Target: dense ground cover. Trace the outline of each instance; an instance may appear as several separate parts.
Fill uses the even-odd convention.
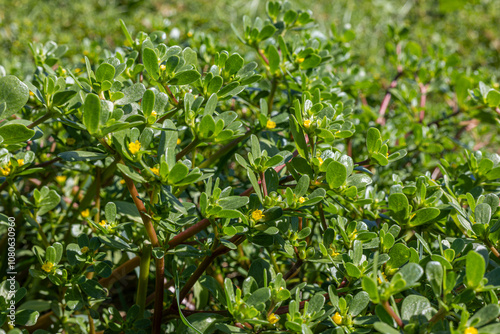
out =
[[[99,1],[35,3],[24,0],[2,3],[0,34],[0,207],[0,253],[0,332],[10,333],[352,333],[500,333],[498,294],[500,286],[500,253],[498,122],[500,111],[498,75],[500,39],[495,25],[500,15],[500,4],[495,1],[348,1],[304,3],[220,2]]]

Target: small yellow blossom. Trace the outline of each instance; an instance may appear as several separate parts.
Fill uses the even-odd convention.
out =
[[[271,313],[267,318],[268,322],[269,322],[274,325],[276,323],[280,320],[279,319],[274,313]]]
[[[274,129],[276,127],[276,123],[274,121],[268,120],[266,126],[266,128],[270,129]]]
[[[157,112],[153,110],[151,113],[152,116],[157,117]]]
[[[342,324],[342,320],[343,320],[341,315],[337,312],[336,312],[334,316],[332,318],[334,322],[336,325],[340,325]]]
[[[381,272],[381,276],[383,277],[386,282],[387,280],[387,278],[384,272]],[[380,277],[377,279],[379,284],[382,284],[383,282]]]
[[[324,161],[323,160],[320,156],[318,159],[320,167],[322,165]]]
[[[66,141],[67,145],[71,145],[70,146],[75,144],[76,142],[76,140],[75,139],[70,137],[71,138],[67,138]]]
[[[306,201],[304,197],[300,197],[299,199],[299,203],[301,203],[301,204],[305,202]]]
[[[124,185],[126,183],[125,180],[121,179],[123,180],[120,180],[120,184]]]
[[[8,176],[10,174],[11,170],[9,167],[4,167],[6,168],[0,168],[0,171],[3,176]]]
[[[29,95],[32,96],[34,96],[34,93],[31,91],[29,91]]]
[[[150,167],[151,172],[157,176],[159,176],[159,168],[155,167],[151,168]]]
[[[304,62],[305,58],[299,58],[298,57],[297,62],[300,63]]]
[[[81,212],[81,216],[84,218],[88,218],[90,214],[90,213],[89,209],[87,209]]]
[[[17,159],[18,166],[20,167],[24,165],[24,159]]]
[[[259,220],[263,218],[263,216],[264,216],[262,211],[260,210],[256,210],[252,212],[252,218],[255,220]]]
[[[86,246],[85,246],[82,248],[81,249],[82,254],[84,254],[88,252],[89,250],[90,249]]]
[[[66,74],[67,70],[66,72],[66,69],[62,69],[62,74]]]
[[[310,127],[312,122],[310,121],[312,120],[305,120],[303,124],[305,128],[309,128]]]
[[[387,159],[389,156],[389,152],[387,152],[386,155]]]
[[[338,81],[338,83],[337,83],[339,86],[342,85],[342,81]]]
[[[135,142],[131,143],[129,143],[128,148],[131,154],[135,154],[140,151],[141,145],[140,143],[137,139]]]
[[[56,176],[55,178],[58,183],[64,183],[66,181],[67,177],[63,175],[58,175],[60,176]]]
[[[339,255],[339,252],[336,252],[335,248],[331,247],[333,248],[330,248],[330,255],[331,257],[335,257],[335,256]]]
[[[181,140],[179,137],[177,140],[177,145],[180,145],[181,141]]]
[[[160,65],[160,69],[161,71],[165,71],[166,69],[166,65],[162,65],[164,64]]]
[[[319,211],[314,211],[314,215],[317,216],[319,216]]]
[[[43,264],[41,268],[46,272],[51,272],[53,270],[54,266],[55,265],[51,262],[47,262]]]
[[[82,70],[80,68],[76,68],[75,71],[76,74],[79,74]]]
[[[105,227],[107,223],[107,221],[106,220],[102,220],[99,222],[99,226],[100,225],[103,227]]]
[[[477,334],[478,332],[478,330],[474,327],[470,326],[472,327],[468,327],[464,332],[464,334]]]
[[[193,33],[192,32],[188,32],[187,35],[187,37],[191,38],[193,35]]]

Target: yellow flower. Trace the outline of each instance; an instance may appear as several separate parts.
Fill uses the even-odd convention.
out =
[[[179,137],[177,140],[177,144],[178,146],[181,142],[181,140]]]
[[[305,202],[306,201],[304,197],[300,197],[299,199],[299,203],[301,203],[301,204]]]
[[[188,32],[187,34],[187,38],[188,36],[189,38],[193,36],[193,33],[192,32]]]
[[[120,184],[124,185],[126,183],[125,180],[121,179],[123,180],[120,180]]]
[[[75,139],[70,137],[69,139],[68,137],[66,141],[67,145],[74,145],[76,141]]]
[[[336,312],[334,316],[332,318],[334,322],[336,325],[340,325],[342,324],[342,320],[343,320],[341,315],[337,312]]]
[[[58,183],[64,183],[66,181],[67,177],[62,175],[58,175],[60,176],[56,176],[55,178]]]
[[[276,127],[276,123],[274,121],[268,120],[266,126],[269,129],[274,129]]]
[[[17,159],[18,166],[20,167],[24,165],[24,159]]]
[[[11,170],[9,167],[4,167],[6,168],[0,168],[1,174],[4,176],[8,176],[10,174]]]
[[[83,246],[85,247],[81,248],[81,252],[84,254],[89,251],[89,248],[87,246]]]
[[[100,225],[103,227],[105,227],[107,223],[107,221],[106,220],[102,220],[99,222],[99,226]]]
[[[381,272],[381,276],[383,277],[386,282],[387,280],[387,278],[384,272]],[[379,284],[382,284],[383,282],[380,277],[377,279]]]
[[[55,265],[51,262],[47,262],[43,264],[41,268],[46,272],[51,272],[53,270],[54,266]]]
[[[268,322],[269,322],[274,325],[276,323],[280,320],[279,319],[274,313],[271,313],[267,318]]]
[[[29,95],[32,96],[34,96],[34,93],[31,91],[29,91]]]
[[[389,156],[389,152],[387,152],[386,155],[387,159]]]
[[[334,247],[330,248],[330,256],[332,257],[334,257],[340,254],[338,252],[337,253]]]
[[[297,61],[299,63],[301,63],[306,59],[302,58],[298,58]]]
[[[161,71],[165,71],[166,69],[166,65],[162,65],[164,64],[160,65],[160,69]]]
[[[319,216],[319,211],[314,211],[314,215],[317,216]]]
[[[319,162],[320,167],[323,163],[324,162],[322,158],[320,157],[318,158]]]
[[[76,68],[75,71],[76,75],[77,74],[81,72],[81,69],[80,68]]]
[[[256,210],[252,212],[252,218],[255,220],[259,220],[263,218],[263,216],[264,216],[262,211],[260,210]]]
[[[84,218],[88,218],[90,214],[90,213],[89,209],[87,209],[81,212],[81,216]]]
[[[303,124],[305,128],[309,128],[310,127],[312,122],[310,121],[312,120],[305,120]]]
[[[155,167],[151,168],[150,167],[151,172],[156,175],[159,176],[159,168]]]
[[[468,327],[464,332],[464,334],[477,334],[478,332],[478,330],[474,327]]]
[[[129,143],[128,148],[131,154],[135,154],[140,151],[141,145],[140,143],[137,139],[135,142],[131,143]]]
[[[151,113],[152,116],[157,117],[157,112],[153,110]]]

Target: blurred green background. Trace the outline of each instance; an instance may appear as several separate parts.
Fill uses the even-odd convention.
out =
[[[230,27],[231,23],[240,28],[243,15],[253,16],[265,13],[266,0],[193,0],[189,1],[93,0],[77,1],[55,0],[50,1],[30,0],[0,0],[0,64],[4,66],[7,73],[24,76],[32,72],[34,66],[29,46],[29,41],[44,42],[52,40],[59,44],[66,44],[69,48],[66,57],[72,57],[86,50],[89,58],[97,60],[104,55],[103,50],[122,45],[125,40],[118,19],[123,19],[133,34],[141,30],[148,32],[159,30],[167,32],[170,37],[168,44],[188,44],[187,38],[193,34],[198,37],[211,32],[226,48],[235,51],[242,48]],[[457,53],[462,65],[473,70],[481,68],[493,75],[498,75],[500,62],[500,39],[498,27],[500,20],[500,1],[496,0],[314,0],[295,0],[291,2],[297,8],[313,11],[318,22],[318,32],[330,34],[332,25],[340,29],[352,29],[356,37],[351,41],[354,59],[376,76],[385,72],[384,46],[388,38],[387,25],[392,24],[398,27],[407,27],[410,38],[425,48],[432,43],[439,45],[448,53]]]

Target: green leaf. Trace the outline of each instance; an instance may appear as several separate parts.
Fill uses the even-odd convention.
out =
[[[280,63],[280,56],[278,52],[278,51],[274,45],[270,44],[267,49],[267,51],[269,63],[270,72],[272,73],[276,73],[278,71]]]
[[[381,140],[381,136],[380,131],[376,128],[371,127],[367,132],[367,136],[366,143],[367,149],[370,154],[377,152],[380,147],[380,145],[378,141]]]
[[[107,81],[111,81],[114,79],[115,71],[115,67],[112,65],[108,63],[101,63],[95,72],[96,80],[101,83],[107,80]]]
[[[435,261],[431,261],[427,263],[425,273],[426,271],[426,276],[435,294],[438,298],[441,296],[443,280],[443,267],[442,267],[440,262]]]
[[[410,256],[410,252],[409,248],[405,245],[401,243],[397,243],[390,249],[389,253],[390,259],[387,263],[386,266],[389,268],[398,268],[405,264],[409,260]]]
[[[466,260],[466,284],[468,288],[476,289],[480,284],[484,276],[485,272],[485,262],[482,256],[478,253],[472,250],[467,253]]]
[[[297,184],[294,190],[295,195],[299,198],[300,197],[304,196],[307,192],[309,188],[310,179],[308,175],[302,175],[302,176],[297,183]]]
[[[10,75],[6,76],[0,77],[0,104],[5,103],[6,106],[4,110],[0,115],[0,120],[7,118],[18,112],[27,102],[29,98],[29,90],[26,84],[20,81],[17,77]]]
[[[195,70],[188,70],[177,73],[176,74],[173,79],[169,81],[169,84],[176,85],[184,85],[192,83],[199,79],[201,76],[199,72]]]
[[[495,320],[496,318],[500,316],[500,306],[496,304],[490,304],[483,307],[478,311],[469,319],[468,323],[469,325],[473,325],[475,327],[481,327],[490,322]]]
[[[248,204],[249,200],[249,198],[248,197],[234,196],[228,196],[230,197],[226,197],[219,200],[219,205],[224,209],[237,209]]]
[[[60,106],[66,103],[67,102],[77,94],[77,92],[73,90],[67,90],[63,91],[60,91],[54,94],[52,98],[52,105],[55,106]]]
[[[140,174],[133,169],[126,165],[122,164],[117,164],[117,168],[124,174],[134,181],[137,182],[141,183],[145,183],[146,181]]]
[[[289,120],[290,124],[290,129],[292,133],[296,146],[296,148],[300,155],[308,159],[308,149],[304,134],[302,128],[298,125],[297,121],[293,115],[291,115]]]
[[[349,309],[348,314],[349,314],[353,317],[354,317],[360,314],[368,305],[370,301],[370,299],[368,293],[364,291],[359,291],[354,297],[351,301],[349,305]]]
[[[257,37],[258,41],[263,41],[269,38],[274,35],[274,34],[277,30],[275,26],[273,25],[267,25],[263,28],[262,28]]]
[[[399,223],[404,223],[407,218],[409,214],[409,203],[407,198],[404,194],[400,193],[394,193],[389,196],[388,200],[389,208],[393,213],[391,216]]]
[[[154,108],[156,95],[155,94],[153,90],[146,90],[143,96],[141,105],[144,116],[147,118],[150,116]]]
[[[253,292],[251,296],[247,299],[246,304],[252,306],[267,302],[271,296],[271,294],[270,289],[266,287],[262,287]]]
[[[375,322],[374,324],[374,328],[379,332],[385,334],[400,334],[400,331],[399,331],[387,324],[383,322]]]
[[[238,54],[234,53],[227,59],[224,67],[226,72],[229,77],[236,73],[242,68],[244,63],[244,59]]]
[[[107,221],[112,224],[116,221],[116,216],[117,212],[116,208],[116,204],[112,202],[108,202],[105,207],[105,216]]]
[[[2,144],[7,145],[17,144],[25,142],[31,138],[35,135],[35,131],[26,127],[26,126],[22,124],[11,123],[0,127],[0,135],[3,139]]]
[[[362,287],[364,291],[368,293],[370,299],[373,303],[377,303],[380,301],[379,296],[377,284],[373,279],[368,276],[363,276],[362,281]]]
[[[418,317],[422,315],[430,315],[430,311],[433,309],[428,299],[423,296],[412,294],[403,299],[403,302],[401,308],[401,316],[402,320],[406,321],[410,321],[414,317]]]
[[[310,54],[310,55],[306,57],[304,61],[300,64],[300,68],[305,70],[313,68],[317,66],[321,63],[322,58],[318,55],[314,54]]]
[[[168,178],[169,183],[174,184],[175,184],[179,182],[187,176],[189,172],[189,168],[187,166],[180,162],[179,162],[174,165],[174,166],[169,173]]]
[[[149,48],[144,48],[143,53],[143,62],[144,66],[148,73],[154,80],[158,80],[160,72],[159,70],[158,57],[153,49]]]
[[[88,94],[85,99],[83,111],[83,123],[91,135],[95,135],[99,132],[99,128],[101,116],[101,104],[100,100],[98,96],[94,94]]]
[[[486,203],[482,203],[478,205],[477,205],[475,209],[475,219],[476,223],[483,224],[489,224],[491,217],[491,206]]]
[[[76,161],[95,161],[104,159],[109,155],[105,153],[90,152],[88,151],[67,151],[65,152],[59,153],[58,156],[59,157],[65,161],[75,162]]]
[[[408,288],[413,287],[422,276],[424,272],[423,268],[419,265],[415,263],[410,262],[401,268],[398,273],[402,274],[402,278],[406,281],[406,288]]]
[[[347,178],[347,170],[345,166],[341,163],[337,161],[333,161],[328,165],[326,173],[326,179],[331,189],[338,188],[344,184]]]
[[[223,84],[223,80],[222,77],[218,76],[214,76],[210,81],[207,87],[207,94],[209,94],[209,95],[217,93],[221,88]]]
[[[498,106],[500,103],[500,92],[497,91],[493,89],[492,89],[488,92],[487,97],[487,102],[489,106],[493,108]]]
[[[140,100],[143,96],[146,90],[146,89],[142,83],[136,83],[122,90],[124,97],[116,101],[115,102],[116,105],[124,105]]]
[[[432,220],[438,216],[439,216],[440,212],[440,210],[436,208],[424,208],[415,212],[415,214],[414,218],[410,223],[409,225],[415,227],[413,226],[418,226],[426,223]]]

